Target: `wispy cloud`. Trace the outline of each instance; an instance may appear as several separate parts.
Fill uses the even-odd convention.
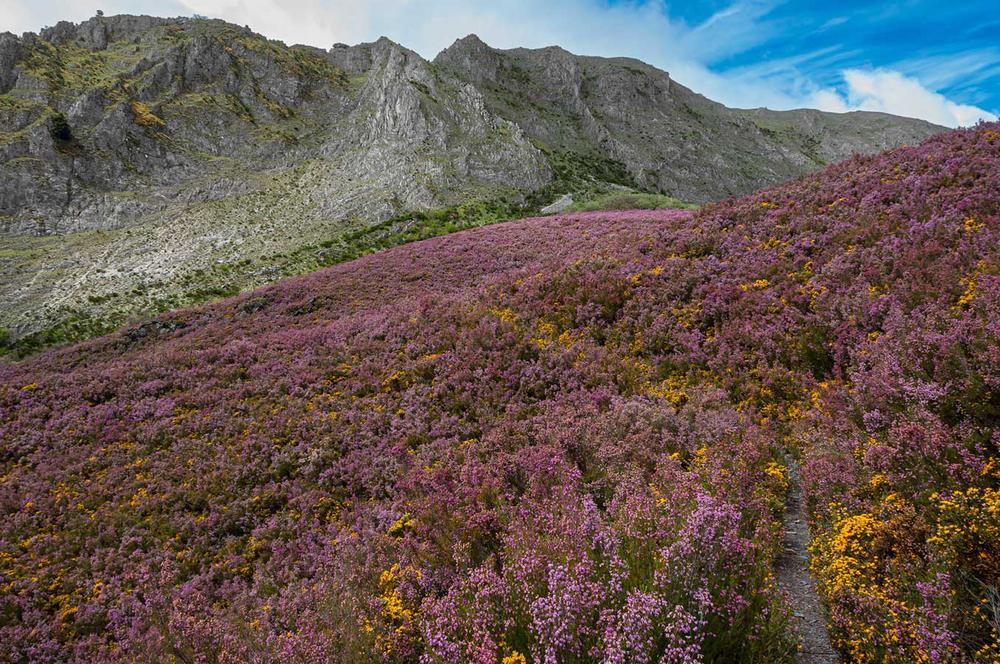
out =
[[[849,21],[849,17],[845,16],[838,16],[830,18],[826,21],[820,26],[820,30],[824,30],[839,26],[844,24]]]
[[[691,5],[672,5],[665,0],[549,0],[543,3],[524,0],[495,0],[485,3],[462,0],[0,0],[0,29],[27,30],[62,19],[81,20],[101,8],[107,13],[199,14],[226,19],[283,41],[327,47],[336,42],[356,43],[386,35],[430,58],[458,37],[474,32],[496,47],[560,45],[580,54],[636,57],[671,72],[676,80],[711,98],[732,106],[782,109],[818,105],[828,110],[868,109],[899,113],[953,126],[996,117],[983,108],[950,100],[937,91],[946,87],[962,91],[967,98],[975,97],[975,83],[996,76],[1000,53],[986,49],[970,49],[965,53],[918,54],[909,59],[873,65],[864,59],[870,44],[834,42],[819,46],[801,45],[789,53],[791,38],[805,25],[828,36],[851,31],[856,21],[899,21],[901,7],[894,5],[846,17],[838,14],[798,16],[782,0],[735,0],[698,20],[687,20],[674,10]]]
[[[1000,47],[993,46],[955,52],[926,54],[915,58],[907,58],[896,63],[895,68],[906,75],[919,78],[923,84],[936,90],[951,89],[962,90],[975,97],[977,89],[1000,77]]]
[[[813,100],[818,109],[840,112],[851,110],[869,110],[925,119],[935,123],[950,126],[967,126],[981,119],[996,120],[997,116],[974,106],[954,103],[943,96],[926,89],[918,82],[895,71],[885,70],[867,71],[852,69],[843,72],[848,90],[843,94],[827,90],[818,91]]]

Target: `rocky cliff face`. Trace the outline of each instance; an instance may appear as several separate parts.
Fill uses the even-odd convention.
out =
[[[0,213],[6,233],[45,234],[121,227],[180,201],[187,203],[236,195],[253,188],[246,176],[322,158],[346,173],[316,199],[319,213],[386,214],[393,199],[410,208],[443,205],[461,191],[483,185],[530,191],[546,183],[546,162],[517,127],[487,111],[481,95],[469,84],[435,72],[423,58],[387,40],[332,52],[273,43],[246,30],[220,22],[127,17],[96,18],[79,25],[65,23],[19,40],[7,34],[0,43],[2,93],[0,155],[6,183],[0,187]],[[379,194],[345,210],[342,194],[358,179],[369,180]],[[53,123],[65,121],[65,133],[57,136]],[[356,63],[350,70],[338,66],[339,60]]]
[[[470,34],[444,51],[433,61],[441,68],[480,87],[491,110],[518,123],[530,137],[553,151],[593,151],[623,164],[640,188],[658,191],[689,201],[702,203],[744,193],[796,176],[859,152],[868,153],[919,141],[940,129],[925,122],[875,113],[830,114],[811,110],[775,111],[730,109],[698,95],[670,78],[669,74],[634,59],[576,56],[560,48],[497,50]]]
[[[118,16],[94,18],[81,24],[61,23],[38,34],[0,34],[0,244],[0,327],[18,336],[56,326],[117,323],[134,314],[180,305],[255,286],[316,265],[313,249],[344,233],[409,211],[440,208],[469,201],[530,201],[543,205],[580,187],[628,187],[665,193],[694,202],[713,200],[792,177],[848,155],[920,140],[939,129],[925,123],[882,115],[730,110],[691,92],[660,71],[635,60],[579,57],[558,48],[495,50],[472,35],[455,43],[431,62],[389,40],[325,50],[270,41],[244,28],[210,20]]]

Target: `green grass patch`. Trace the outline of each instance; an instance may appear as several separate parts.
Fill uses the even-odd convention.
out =
[[[8,355],[19,359],[46,348],[83,340],[111,332],[119,326],[120,321],[94,316],[86,312],[74,309],[66,311],[66,316],[56,324],[20,337],[15,340],[8,330],[0,328],[0,356]]]
[[[697,205],[686,203],[675,198],[659,194],[629,191],[619,191],[599,195],[579,201],[575,201],[565,212],[597,211],[606,210],[657,209],[671,208],[676,209],[697,209]]]

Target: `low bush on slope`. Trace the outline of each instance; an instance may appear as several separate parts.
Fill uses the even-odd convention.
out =
[[[846,656],[859,661],[994,661],[997,655],[1000,399],[1000,125],[984,125],[874,158],[859,158],[775,190],[700,210],[592,213],[513,222],[400,247],[205,308],[178,312],[133,329],[0,369],[0,649],[11,660],[559,662],[588,661],[781,661],[793,658],[788,607],[771,574],[786,483],[785,451],[800,455],[813,522],[815,573],[831,610],[833,637]]]

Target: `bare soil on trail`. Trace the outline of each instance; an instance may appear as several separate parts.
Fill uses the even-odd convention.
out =
[[[776,561],[775,572],[779,584],[787,594],[794,613],[794,621],[801,639],[801,648],[796,658],[797,664],[839,664],[840,658],[830,641],[825,612],[816,589],[816,584],[809,571],[809,557],[808,548],[810,540],[806,511],[799,484],[797,464],[789,458],[789,488],[784,519],[785,538],[783,551]]]

